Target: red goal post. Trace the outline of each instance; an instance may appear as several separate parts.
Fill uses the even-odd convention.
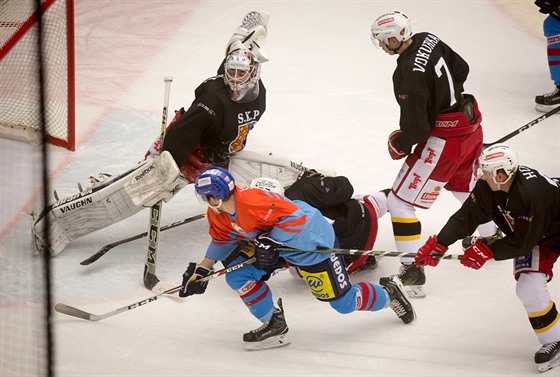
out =
[[[43,137],[41,121],[41,82],[39,72],[41,67],[43,72],[44,92],[45,130],[47,142],[73,150],[75,149],[74,34],[74,0],[41,0],[41,12],[37,8],[38,0],[0,0],[0,136],[28,142],[34,145],[40,145]],[[41,46],[42,56],[39,58],[39,34],[43,42]]]

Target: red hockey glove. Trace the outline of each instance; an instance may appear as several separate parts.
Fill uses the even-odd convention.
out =
[[[465,250],[460,262],[465,266],[472,268],[476,270],[480,269],[484,264],[484,263],[490,259],[493,259],[494,255],[492,251],[485,245],[482,239],[477,239],[474,244],[469,247]]]
[[[395,130],[389,135],[388,144],[388,150],[390,155],[393,160],[398,160],[404,158],[406,155],[401,149],[400,145],[397,139],[401,134],[402,132],[399,130]]]
[[[437,237],[434,235],[429,237],[425,244],[419,249],[415,257],[415,264],[420,267],[425,265],[434,267],[438,265],[441,257],[448,249],[447,247],[437,243]]]

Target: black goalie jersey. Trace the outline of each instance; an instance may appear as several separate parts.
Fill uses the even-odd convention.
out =
[[[195,91],[195,99],[187,110],[168,128],[162,150],[168,150],[175,160],[178,166],[182,166],[196,148],[200,147],[203,156],[212,164],[226,166],[230,155],[237,153],[244,148],[249,131],[253,128],[265,111],[266,107],[266,89],[259,79],[259,94],[255,100],[245,103],[232,102],[222,75],[218,75],[205,80]]]

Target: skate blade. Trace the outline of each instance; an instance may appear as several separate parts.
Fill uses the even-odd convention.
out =
[[[560,354],[558,354],[551,360],[547,362],[543,363],[537,364],[537,368],[539,372],[545,372],[556,367],[560,366]]]
[[[550,105],[536,104],[535,107],[536,110],[545,113],[547,113],[551,111],[555,108],[559,106],[560,106],[560,105]]]
[[[408,286],[404,286],[404,290],[408,298],[422,298],[426,297],[426,294],[423,288],[423,285],[410,285]]]
[[[291,343],[291,339],[289,338],[288,334],[281,334],[283,335],[274,336],[266,339],[260,342],[244,342],[244,349],[248,351],[256,351],[261,350],[281,347],[289,345]]]

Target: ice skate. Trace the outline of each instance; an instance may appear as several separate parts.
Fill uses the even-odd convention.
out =
[[[539,372],[545,372],[553,368],[560,366],[560,340],[555,342],[549,343],[542,346],[535,354],[534,358],[537,368]]]
[[[381,284],[386,291],[391,301],[390,303],[390,307],[405,324],[411,323],[416,317],[414,310],[411,304],[407,298],[401,281],[395,274],[385,280]]]
[[[545,94],[536,96],[535,100],[536,106],[535,105],[536,110],[543,112],[548,112],[560,105],[560,87],[557,86],[553,91]]]
[[[280,347],[288,345],[292,342],[291,341],[288,336],[289,329],[286,322],[281,299],[278,299],[278,307],[274,312],[270,322],[263,324],[262,326],[243,335],[244,347],[247,350],[257,350]]]
[[[393,275],[388,277],[384,277],[380,278],[380,285],[383,285],[390,280],[393,276],[397,276],[404,286],[404,290],[409,298],[422,298],[426,296],[423,287],[426,281],[424,267],[417,267],[414,263],[406,264],[402,263],[398,275]]]
[[[496,241],[503,238],[504,236],[503,232],[499,229],[498,229],[495,234],[491,235],[492,236],[482,237],[483,239],[484,237],[484,242],[486,245],[490,245]],[[464,238],[462,241],[462,247],[463,251],[465,250],[472,245],[476,241],[478,237],[473,235],[474,236],[469,236]]]

